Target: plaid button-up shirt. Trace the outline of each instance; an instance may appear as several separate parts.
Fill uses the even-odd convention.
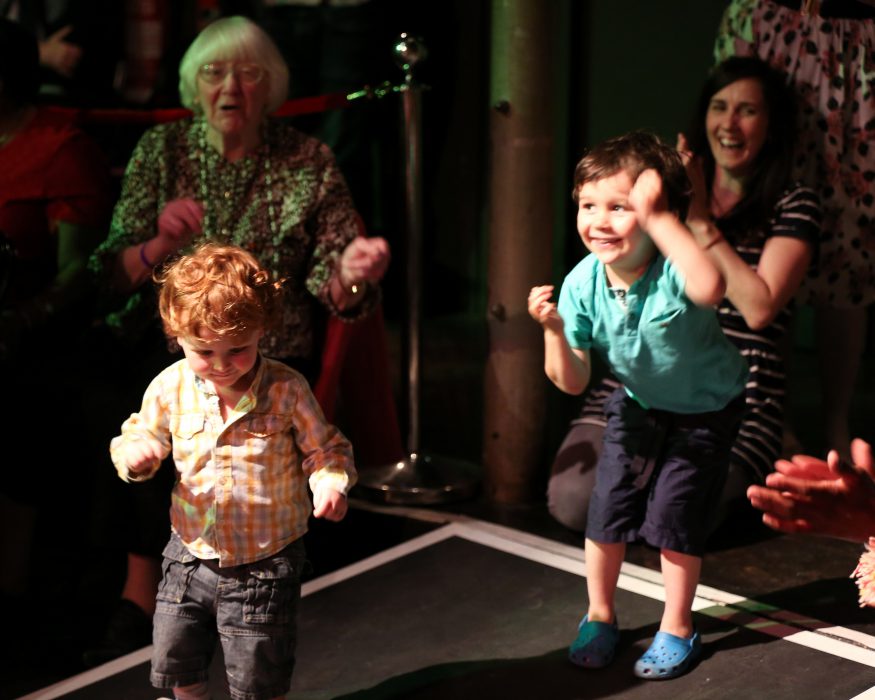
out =
[[[221,415],[219,399],[211,385],[194,374],[184,359],[163,370],[146,389],[141,409],[124,422],[121,435],[111,440],[110,454],[120,477],[128,482],[151,478],[161,464],[157,460],[150,469],[132,476],[124,461],[124,445],[149,436],[161,443],[164,458],[172,451],[178,477],[172,493],[171,524],[191,553],[200,558],[218,558],[221,567],[253,562],[277,552],[305,533],[312,508],[307,488],[331,487],[345,494],[357,479],[350,444],[337,428],[327,423],[304,377],[284,364],[262,356],[252,385],[224,421]]]

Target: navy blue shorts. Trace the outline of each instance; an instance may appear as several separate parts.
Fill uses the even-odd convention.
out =
[[[589,508],[586,537],[594,541],[604,543],[632,542],[640,539],[655,547],[697,556],[703,554],[728,470],[731,449],[745,405],[743,394],[733,400],[723,410],[696,414],[681,414],[643,408],[620,387],[605,403],[607,421],[602,451],[596,470],[596,481]]]

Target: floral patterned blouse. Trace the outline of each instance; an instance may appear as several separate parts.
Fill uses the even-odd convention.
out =
[[[265,355],[280,358],[309,358],[313,348],[314,297],[332,313],[339,313],[330,300],[329,282],[344,247],[363,230],[347,187],[328,146],[275,119],[266,121],[262,145],[246,157],[232,163],[206,144],[206,126],[201,119],[189,119],[150,128],[140,139],[127,166],[119,200],[113,214],[109,236],[95,252],[88,264],[104,291],[124,307],[107,315],[107,324],[128,340],[135,342],[147,324],[157,323],[156,292],[147,284],[124,300],[112,290],[111,278],[116,259],[122,250],[155,237],[159,215],[169,201],[191,197],[204,207],[203,234],[193,241],[193,245],[208,239],[235,244],[249,250],[277,279],[286,278],[282,320],[277,330],[263,338],[260,346]],[[377,291],[369,289],[368,298],[351,313],[356,318],[373,308]]]

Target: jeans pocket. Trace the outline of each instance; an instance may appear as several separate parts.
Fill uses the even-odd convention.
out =
[[[248,572],[243,610],[244,621],[249,624],[285,624],[291,620],[295,609],[296,597],[300,584],[300,575],[303,562],[294,557],[279,555],[252,564]]]
[[[182,601],[197,565],[194,557],[185,548],[181,541],[174,535],[168,543],[163,552],[162,577],[156,597],[157,600],[178,603]]]

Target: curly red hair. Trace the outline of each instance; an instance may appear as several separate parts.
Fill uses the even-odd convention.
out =
[[[250,253],[237,246],[205,243],[189,254],[181,256],[154,274],[155,281],[160,285],[159,310],[165,332],[169,337],[202,337],[204,330],[220,338],[232,337],[260,329],[267,330],[275,326],[277,320],[281,282],[272,282],[269,274]]]

